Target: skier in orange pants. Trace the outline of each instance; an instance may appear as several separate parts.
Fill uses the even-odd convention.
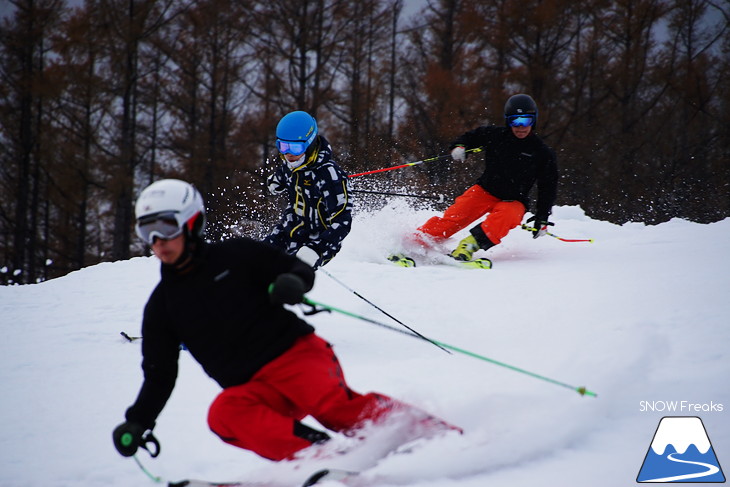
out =
[[[432,217],[418,229],[415,240],[427,245],[424,234],[435,242],[444,241],[486,214],[486,218],[470,230],[470,235],[464,238],[450,254],[455,260],[470,261],[474,252],[480,249],[486,250],[500,243],[510,230],[519,225],[529,206],[529,192],[537,182],[538,191],[535,216],[527,221],[535,221],[534,239],[544,235],[551,224],[548,220],[556,197],[558,176],[555,154],[534,131],[538,113],[536,104],[529,95],[518,94],[508,98],[504,109],[505,127],[481,126],[457,138],[451,146],[452,160],[465,160],[467,150],[481,148],[485,158],[485,170],[476,183],[455,200],[454,204],[447,209],[442,217]]]
[[[502,238],[513,228],[520,224],[526,210],[524,204],[518,201],[503,201],[492,195],[477,184],[471,187],[455,200],[454,204],[447,209],[442,217],[434,216],[417,229],[439,240],[448,238],[474,221],[487,214],[486,218],[479,226],[483,234],[495,245],[500,243]]]

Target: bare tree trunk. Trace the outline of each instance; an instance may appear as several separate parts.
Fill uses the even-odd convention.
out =
[[[34,1],[30,0],[27,5],[29,11],[25,16],[24,30],[20,34],[28,40],[22,43],[20,58],[21,64],[20,80],[18,84],[20,91],[19,95],[20,103],[19,138],[18,171],[15,211],[15,219],[13,265],[13,271],[22,273],[14,279],[18,282],[28,282],[25,273],[28,261],[33,257],[28,254],[27,245],[30,231],[28,222],[32,156],[35,145],[35,137],[33,125],[33,109],[34,99],[32,91],[32,81],[35,75],[34,65],[33,61],[36,44],[33,40],[35,28],[34,21]]]
[[[121,260],[128,259],[130,254],[132,219],[132,210],[134,183],[134,172],[136,165],[136,97],[138,41],[135,25],[135,0],[129,0],[124,41],[124,55],[122,95],[122,115],[119,140],[119,172],[114,185],[116,189],[114,227],[114,234],[112,256],[112,260]]]

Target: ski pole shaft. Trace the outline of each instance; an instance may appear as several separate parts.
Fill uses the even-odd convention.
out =
[[[427,162],[443,159],[451,156],[448,155],[442,155],[419,161],[413,162],[391,167],[378,169],[355,174],[347,176],[350,178],[383,172],[394,170],[417,165]]]
[[[408,197],[436,200],[437,202],[441,203],[445,201],[445,195],[441,194],[434,196],[421,195],[400,193],[388,192],[375,191],[359,190],[351,190],[352,193],[357,193],[372,194],[393,196]]]
[[[485,361],[508,369],[520,373],[524,374],[537,379],[573,390],[582,395],[597,397],[596,393],[589,391],[584,387],[578,387],[559,381],[550,378],[509,364],[492,359],[488,357],[441,342],[434,341],[444,347],[465,355]]]
[[[461,354],[497,365],[522,374],[578,392],[580,395],[585,396],[597,397],[596,393],[588,390],[583,386],[578,387],[511,365],[443,342],[427,338],[428,341]],[[426,338],[421,335],[417,335],[381,322],[321,303],[317,302],[305,297],[302,302],[314,308],[318,307],[328,310],[333,311],[394,331],[413,337],[420,338]]]
[[[566,242],[587,242],[592,243],[596,240],[592,239],[569,239],[560,237],[550,232],[546,232],[546,234],[561,241]],[[537,230],[533,227],[523,224],[522,223],[522,228],[528,231],[533,232]]]
[[[450,154],[446,154],[442,155],[436,156],[422,160],[408,163],[396,166],[378,169],[355,174],[350,175],[347,177],[351,178],[388,171],[409,167],[422,164],[428,162],[450,158]],[[477,148],[471,149],[464,151],[467,153],[475,152],[479,152],[483,149],[479,147]]]
[[[414,334],[423,339],[432,343],[439,348],[447,353],[451,354],[447,349],[427,338],[392,315],[348,286],[323,268],[318,269],[343,287],[364,301],[390,318]]]
[[[165,481],[160,477],[154,475],[147,470],[137,457],[136,455],[133,455],[133,459],[134,459],[136,463],[145,475],[147,475],[153,482],[158,483],[164,483]]]

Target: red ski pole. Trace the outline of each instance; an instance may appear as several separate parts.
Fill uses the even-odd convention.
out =
[[[347,176],[350,178],[377,173],[394,170],[398,169],[422,164],[423,163],[444,159],[451,157],[449,154],[442,155],[436,156],[422,160],[408,163],[396,166],[373,170],[360,173],[354,174]],[[464,151],[468,153],[473,152],[479,152],[483,149],[481,147]]]

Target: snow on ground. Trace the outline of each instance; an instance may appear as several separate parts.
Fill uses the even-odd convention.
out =
[[[595,243],[566,243],[550,237],[533,240],[530,233],[515,228],[497,248],[476,254],[494,260],[493,270],[468,270],[445,266],[394,267],[383,260],[403,234],[437,213],[394,204],[368,214],[360,213],[338,257],[319,273],[310,299],[400,327],[345,287],[349,287],[421,333],[439,341],[574,386],[585,386],[599,395],[595,398],[459,353],[448,354],[427,343],[339,314],[323,313],[307,318],[335,346],[350,385],[358,391],[379,391],[420,406],[464,428],[464,436],[452,434],[422,444],[411,453],[387,457],[369,472],[367,485],[450,486],[458,487],[570,485],[613,486],[633,485],[660,419],[664,416],[700,416],[722,467],[730,465],[729,317],[730,261],[727,257],[730,219],[706,225],[676,219],[657,226],[631,223],[620,226],[588,218],[579,207],[556,207],[554,234],[570,238],[595,238]],[[0,344],[0,486],[154,486],[133,460],[120,457],[112,445],[111,432],[136,396],[141,380],[139,344],[126,342],[119,332],[138,335],[143,304],[160,276],[157,259],[144,257],[90,267],[38,285],[0,287],[0,318],[3,334]],[[137,457],[151,473],[173,481],[189,477],[215,480],[293,478],[287,467],[224,444],[206,428],[207,408],[219,389],[184,352],[177,387],[154,429],[163,451],[154,461],[142,451]],[[656,410],[675,404],[676,410]],[[296,475],[309,473],[305,465]]]

